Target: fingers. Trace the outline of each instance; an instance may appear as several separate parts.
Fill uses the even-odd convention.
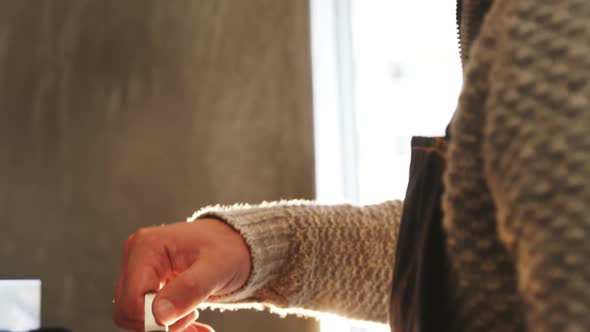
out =
[[[194,323],[198,317],[198,312],[194,311],[182,318],[169,327],[169,331],[172,332],[181,332],[186,331],[186,329]]]
[[[179,275],[165,286],[158,293],[154,302],[153,309],[156,319],[161,323],[170,325],[176,321],[179,317],[183,317],[191,312],[210,295],[218,289],[220,284],[224,283],[226,278],[226,274],[221,264],[215,262],[209,257],[204,257],[200,258],[187,270]]]
[[[129,238],[125,245],[122,261],[122,266],[116,288],[114,311],[114,320],[119,326],[128,330],[139,331],[143,329],[144,294],[156,290],[157,294],[152,306],[152,310],[157,321],[180,330],[184,328],[199,331],[212,331],[205,326],[188,324],[195,308],[212,294],[221,295],[230,293],[239,288],[246,282],[251,271],[249,250],[241,235],[221,221],[211,220],[207,222],[191,223],[181,223],[164,226],[141,229]]]
[[[143,330],[144,305],[144,295],[151,291],[157,291],[160,287],[160,283],[165,277],[168,261],[164,254],[161,253],[157,245],[157,241],[151,238],[151,230],[140,230],[130,237],[125,246],[121,271],[118,281],[115,297],[115,301],[113,317],[116,323],[121,327],[132,330]]]
[[[193,324],[187,327],[183,332],[215,332],[213,328],[207,325],[198,323],[193,323]]]

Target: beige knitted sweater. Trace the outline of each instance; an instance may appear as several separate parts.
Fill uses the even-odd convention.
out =
[[[463,51],[465,57],[464,86],[451,130],[452,135],[445,178],[446,192],[443,199],[444,224],[448,239],[447,248],[451,263],[451,284],[456,326],[463,331],[590,331],[590,233],[590,57],[590,0],[496,0],[483,23],[477,41]],[[197,213],[196,217],[215,216],[228,222],[243,235],[252,253],[253,271],[247,284],[241,291],[216,301],[227,303],[262,303],[282,308],[331,312],[358,319],[386,322],[395,245],[402,204],[397,200],[378,205],[358,207],[348,205],[322,206],[304,202],[282,202],[253,206],[211,207]],[[464,1],[464,6],[474,5],[478,0]]]

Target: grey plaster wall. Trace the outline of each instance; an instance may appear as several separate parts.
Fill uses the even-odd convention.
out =
[[[49,325],[65,325],[77,331],[112,331],[111,302],[124,238],[139,227],[184,219],[201,206],[213,203],[253,202],[283,198],[311,198],[313,194],[313,157],[308,2],[299,0],[89,0],[0,0],[0,278],[40,278],[43,282],[43,322]],[[203,319],[222,331],[311,331],[317,328],[314,322],[292,318],[283,320],[265,313],[244,312],[238,313],[203,313]]]

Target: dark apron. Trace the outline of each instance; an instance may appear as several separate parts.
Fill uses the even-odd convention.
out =
[[[445,244],[445,234],[442,227],[442,219],[441,198],[443,191],[442,175],[445,167],[447,152],[447,137],[413,137],[412,142],[412,152],[409,182],[404,204],[396,251],[390,303],[390,324],[392,332],[439,332],[450,331],[449,324],[450,310],[448,298],[448,263]]]

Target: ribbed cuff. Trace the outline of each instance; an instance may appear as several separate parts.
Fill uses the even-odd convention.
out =
[[[205,208],[195,213],[189,221],[206,218],[215,218],[224,221],[242,235],[249,249],[251,256],[252,269],[248,281],[240,290],[230,294],[208,299],[208,302],[222,303],[255,302],[254,293],[264,286],[271,280],[279,275],[281,269],[288,258],[293,233],[289,221],[288,211],[285,207],[275,203],[269,203],[258,206],[239,205],[227,207],[215,206]]]

